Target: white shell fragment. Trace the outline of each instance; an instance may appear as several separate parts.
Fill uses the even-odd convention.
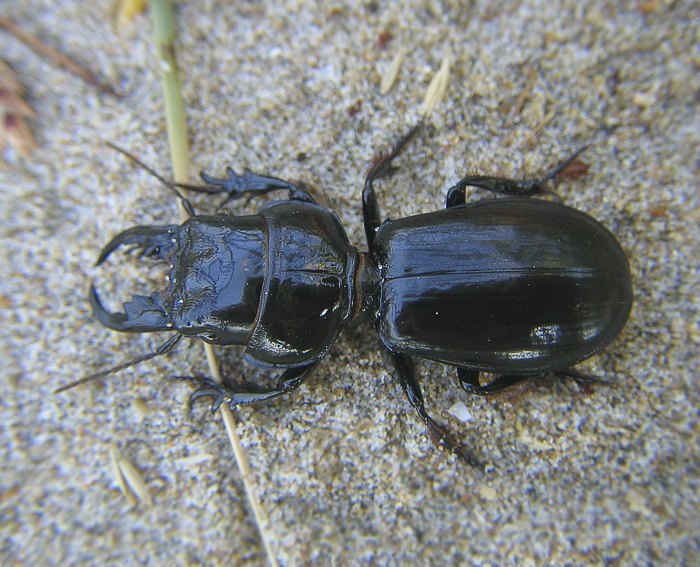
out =
[[[473,419],[473,417],[464,403],[460,401],[455,403],[448,409],[448,413],[449,413],[461,422],[465,423]]]

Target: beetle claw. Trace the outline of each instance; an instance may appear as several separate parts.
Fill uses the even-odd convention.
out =
[[[134,296],[132,300],[123,304],[124,313],[112,313],[103,306],[97,293],[95,286],[91,285],[89,292],[89,300],[94,313],[98,320],[104,325],[114,330],[125,332],[147,332],[171,330],[171,324],[161,295],[158,291],[148,297],[140,295]]]
[[[212,413],[216,412],[224,402],[230,403],[231,398],[227,389],[219,383],[209,380],[204,380],[203,385],[192,393],[189,400],[189,406],[191,410],[194,403],[198,400],[204,398],[213,398],[210,409]]]
[[[136,226],[120,233],[116,236],[103,248],[95,266],[101,265],[119,246],[134,245],[129,251],[140,250],[139,257],[148,257],[155,260],[165,260],[177,249],[177,231],[179,227],[175,225],[165,225],[163,226]]]

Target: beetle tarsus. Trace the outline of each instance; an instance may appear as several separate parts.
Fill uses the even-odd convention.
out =
[[[425,414],[421,416],[429,431],[430,436],[437,446],[455,454],[465,462],[471,466],[483,471],[485,468],[482,462],[478,460],[464,444],[456,440],[446,427],[438,422],[428,415]]]
[[[377,180],[391,175],[396,172],[398,168],[392,165],[392,161],[401,153],[423,125],[422,121],[415,125],[405,134],[398,140],[390,152],[376,161],[371,168],[366,177],[365,186]]]
[[[554,372],[554,376],[573,380],[582,392],[587,395],[591,394],[593,390],[592,385],[600,385],[612,388],[617,387],[614,383],[608,380],[582,373],[573,368],[569,368],[565,370]]]
[[[446,200],[446,207],[449,208],[456,206],[464,205],[466,201],[466,187],[477,187],[492,192],[500,194],[520,196],[532,196],[544,191],[541,184],[540,180],[535,179],[515,180],[506,178],[476,175],[465,177],[448,189]]]
[[[211,397],[213,400],[210,406],[210,410],[212,414],[215,413],[224,402],[230,403],[231,399],[230,396],[220,389],[203,387],[196,390],[190,397],[189,404],[190,410],[198,399]]]

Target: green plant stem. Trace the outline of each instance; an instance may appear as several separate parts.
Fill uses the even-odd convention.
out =
[[[150,0],[150,11],[154,30],[158,62],[165,101],[166,122],[172,163],[174,180],[181,183],[187,183],[189,176],[189,145],[187,125],[174,46],[175,34],[175,26],[171,0]]]

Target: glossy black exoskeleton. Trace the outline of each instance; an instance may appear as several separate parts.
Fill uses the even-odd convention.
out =
[[[122,244],[141,248],[142,255],[171,264],[168,287],[147,297],[135,296],[119,314],[107,312],[92,287],[89,298],[98,320],[114,330],[132,332],[170,331],[176,334],[158,350],[138,361],[167,352],[182,336],[199,338],[217,345],[243,345],[248,362],[282,370],[275,388],[205,381],[192,398],[214,397],[214,408],[225,402],[232,406],[273,398],[296,388],[329,350],[342,327],[364,318],[371,320],[394,363],[404,392],[437,441],[475,464],[477,460],[427,413],[413,370],[412,357],[426,358],[455,366],[464,390],[485,396],[527,378],[553,374],[579,376],[570,367],[597,353],[615,338],[627,320],[633,297],[628,261],[616,239],[603,225],[584,213],[555,202],[528,198],[561,170],[560,166],[542,180],[517,181],[485,176],[467,176],[449,190],[445,210],[382,222],[372,183],[393,171],[391,163],[415,132],[415,128],[368,173],[363,192],[363,214],[369,251],[363,253],[350,244],[336,213],[318,205],[301,185],[249,172],[238,176],[229,167],[225,180],[202,175],[207,185],[194,190],[226,194],[228,200],[286,189],[289,199],[263,206],[255,216],[195,215],[181,225],[137,226],[116,236],[102,251],[98,265]],[[517,196],[465,204],[465,189],[468,185]],[[480,385],[479,372],[501,374],[488,384]]]

